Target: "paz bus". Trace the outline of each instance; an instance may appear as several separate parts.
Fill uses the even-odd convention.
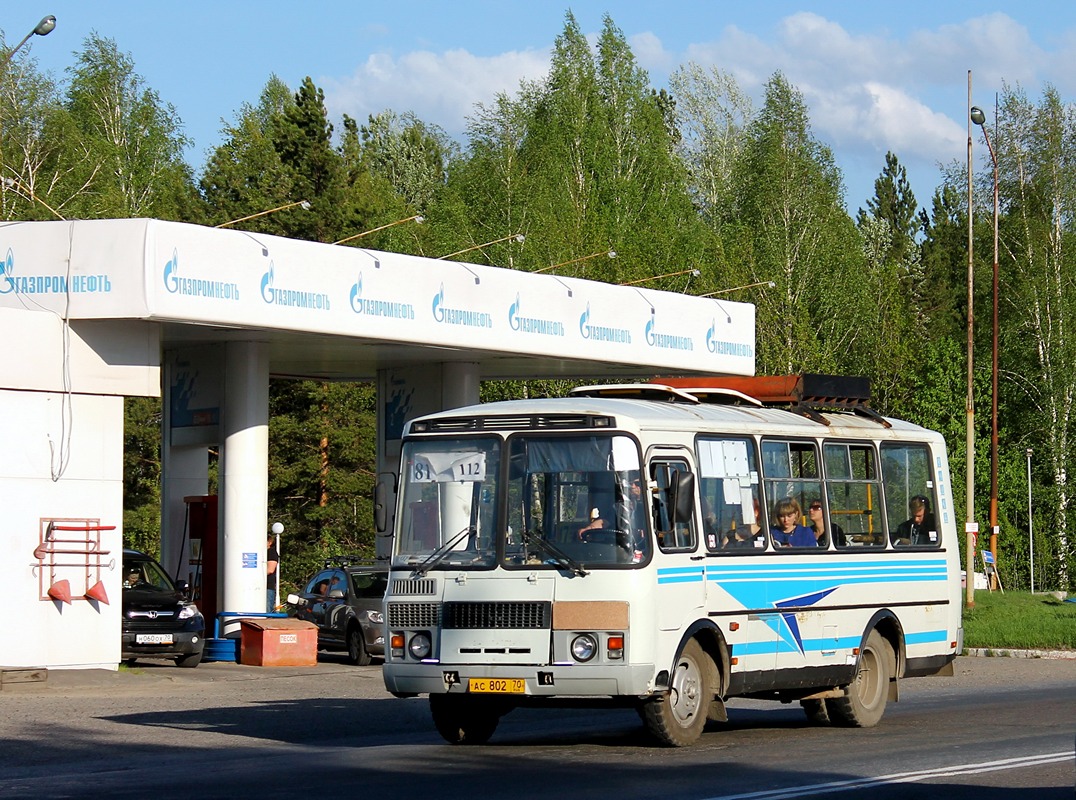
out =
[[[726,701],[737,696],[800,704],[811,723],[866,727],[878,724],[903,679],[949,673],[962,644],[959,558],[946,449],[940,434],[872,411],[866,379],[805,375],[791,377],[667,379],[652,383],[580,387],[565,397],[496,402],[440,412],[411,421],[405,428],[385,613],[387,648],[383,671],[386,688],[398,698],[427,694],[435,728],[451,744],[488,742],[502,716],[521,706],[634,707],[652,736],[669,746],[696,742],[708,720],[727,721]]]

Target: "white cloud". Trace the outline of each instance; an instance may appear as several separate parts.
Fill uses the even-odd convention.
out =
[[[549,66],[549,52],[533,50],[504,53],[489,57],[478,57],[464,50],[451,50],[443,52],[417,51],[397,57],[382,53],[372,55],[350,76],[344,79],[322,78],[319,83],[325,90],[327,111],[332,119],[345,113],[362,123],[371,115],[390,109],[400,113],[411,111],[425,121],[440,125],[453,137],[462,137],[467,117],[472,114],[476,103],[490,103],[499,92],[515,93],[521,80],[535,80],[546,76]]]

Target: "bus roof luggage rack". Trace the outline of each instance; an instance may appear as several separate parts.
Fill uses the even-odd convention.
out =
[[[669,385],[665,385],[660,381],[656,381],[647,383],[591,385],[577,387],[569,391],[570,396],[583,397],[624,398],[628,399],[676,401],[697,404],[701,401],[697,396],[680,388]]]
[[[670,387],[695,396],[702,402],[731,403],[743,402],[737,395],[756,405],[785,408],[822,424],[829,424],[820,412],[826,410],[845,411],[862,415],[886,427],[892,427],[886,419],[869,407],[870,383],[867,377],[839,376],[806,373],[801,375],[776,376],[668,377],[655,378],[654,383],[663,387]]]

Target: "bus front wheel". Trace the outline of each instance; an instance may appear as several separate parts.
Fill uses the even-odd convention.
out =
[[[663,744],[676,747],[691,745],[699,738],[706,724],[711,701],[715,692],[713,663],[696,640],[689,640],[685,646],[675,665],[671,678],[669,691],[660,696],[647,701],[643,707],[643,718],[649,732]]]
[[[892,650],[886,639],[876,630],[872,630],[860,652],[856,675],[853,681],[843,688],[844,693],[842,697],[827,700],[826,705],[830,719],[835,724],[846,727],[872,727],[878,723],[884,714],[889,692],[890,666],[893,662]]]
[[[484,744],[491,738],[505,709],[487,699],[453,694],[431,694],[429,698],[431,714],[437,731],[449,744],[468,745]]]

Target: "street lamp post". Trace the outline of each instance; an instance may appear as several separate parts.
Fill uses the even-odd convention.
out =
[[[998,258],[999,196],[998,164],[996,153],[985,127],[985,114],[980,108],[972,106],[970,115],[971,121],[981,127],[993,165],[993,254],[992,277],[992,393],[991,416],[991,447],[990,548],[996,566],[998,527],[998,340],[999,270]],[[997,125],[995,112],[995,131]]]
[[[56,19],[54,15],[47,15],[41,19],[37,26],[32,30],[13,48],[4,54],[0,66],[5,70],[18,50],[34,35],[44,36],[50,33],[55,27],[56,23]],[[3,131],[2,118],[0,118],[0,164],[2,164],[2,135]]]
[[[1027,468],[1028,504],[1029,546],[1030,582],[1030,590],[1033,595],[1035,590],[1034,571],[1034,545],[1033,528],[1032,505],[1031,461],[1033,453],[1032,448],[1026,448]]]
[[[967,371],[966,416],[966,522],[965,526],[966,542],[966,583],[965,601],[968,608],[974,607],[974,558],[978,527],[975,521],[974,492],[975,437],[974,410],[974,311],[973,224],[973,178],[971,102],[972,92],[972,71],[968,70],[968,106],[969,110],[967,152],[968,227],[967,232],[968,246],[967,279]]]
[[[32,30],[12,49],[4,56],[3,63],[5,67],[11,60],[19,49],[34,35],[44,36],[48,34],[55,28],[57,18],[53,15],[47,15],[41,19],[37,26]]]

